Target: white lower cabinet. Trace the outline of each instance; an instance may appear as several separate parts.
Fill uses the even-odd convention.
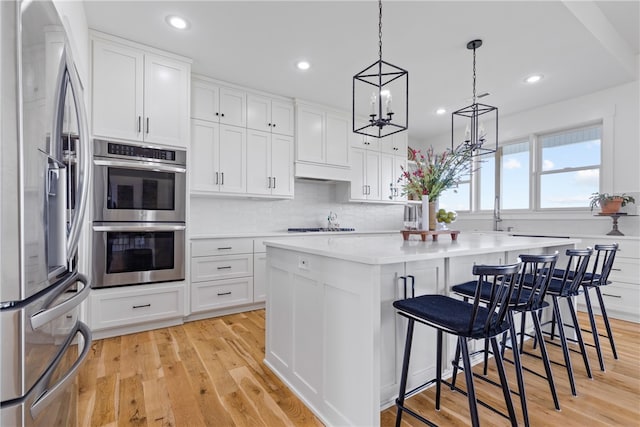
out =
[[[192,312],[199,312],[248,303],[252,302],[253,298],[253,277],[241,277],[232,279],[206,281],[192,284]]]
[[[392,306],[393,301],[404,298],[405,282],[409,298],[412,294],[412,283],[414,286],[415,296],[430,294],[444,294],[444,260],[431,260],[387,265],[382,266],[381,291],[381,335],[380,356],[381,376],[380,380],[381,398],[381,405],[390,404],[398,393],[406,337],[407,319],[397,314],[396,309]],[[414,334],[407,385],[409,390],[436,376],[436,329],[416,323]],[[448,360],[445,353],[444,361]],[[444,345],[446,347],[446,333]]]
[[[150,284],[104,289],[93,289],[89,300],[90,308],[90,325],[92,330],[97,331],[113,328],[126,327],[148,322],[166,321],[172,319],[178,319],[180,324],[185,314],[185,283],[177,284]]]
[[[601,288],[602,294],[608,317],[640,323],[640,276],[640,241],[636,239],[625,238],[625,241],[613,236],[609,238],[602,238],[595,240],[582,236],[583,247],[588,246],[593,248],[598,244],[608,244],[619,243],[619,248],[609,278],[611,283]],[[601,313],[596,291],[591,291],[590,295],[592,307],[597,314]],[[586,311],[584,296],[578,296],[578,310]],[[602,326],[600,332],[607,333]],[[593,257],[595,259],[595,250]]]
[[[253,258],[254,256],[254,302],[262,302],[266,301],[266,252],[260,253],[254,253]]]
[[[253,299],[253,239],[244,238],[236,239],[215,239],[197,240],[192,243],[191,260],[191,312],[196,313],[226,307],[252,303]]]

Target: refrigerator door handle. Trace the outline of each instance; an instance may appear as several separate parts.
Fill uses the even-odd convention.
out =
[[[88,284],[87,278],[83,274],[75,273],[61,283],[46,304],[44,309],[32,315],[30,319],[31,327],[35,330],[52,321],[58,317],[76,307],[88,297],[91,288]],[[52,308],[48,308],[48,305],[54,301],[59,295],[72,285],[80,281],[84,285],[82,290],[64,302]]]
[[[89,137],[87,118],[83,93],[83,86],[72,58],[70,46],[65,42],[61,69],[66,70],[75,105],[78,124],[79,142],[76,147],[78,171],[78,186],[76,200],[76,208],[69,228],[66,253],[68,261],[72,261],[76,252],[85,216],[92,176],[92,146]],[[57,123],[61,123],[61,112],[64,106],[64,94],[63,98],[58,100]],[[66,92],[60,88],[58,94]],[[63,85],[67,79],[63,78]]]
[[[36,398],[31,406],[29,411],[32,418],[36,419],[48,405],[54,401],[60,394],[64,392],[68,384],[73,381],[80,367],[88,355],[91,348],[92,337],[90,329],[82,322],[78,321],[74,332],[69,335],[65,344],[56,358],[41,378],[40,382],[47,383],[59,364],[63,360],[63,356],[67,349],[73,342],[73,340],[78,332],[84,337],[84,347],[78,358],[73,364],[67,373],[52,387],[48,387]]]

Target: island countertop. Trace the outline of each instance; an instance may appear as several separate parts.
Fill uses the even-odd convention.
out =
[[[495,233],[473,232],[461,233],[456,241],[452,241],[448,235],[442,235],[438,241],[404,240],[399,232],[396,236],[312,236],[294,239],[270,240],[265,241],[266,246],[340,259],[359,263],[376,265],[434,259],[446,258],[494,252],[498,250],[513,251],[564,245],[579,244],[582,240],[573,238],[535,237],[524,237]]]

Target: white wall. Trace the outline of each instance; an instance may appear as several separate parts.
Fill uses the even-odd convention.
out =
[[[191,210],[189,226],[191,235],[243,233],[283,231],[290,227],[326,227],[327,223],[326,219],[330,211],[337,212],[340,227],[352,227],[359,231],[372,230],[400,230],[403,224],[403,206],[338,202],[336,198],[336,184],[295,181],[295,200],[231,199],[196,197],[191,197]]]

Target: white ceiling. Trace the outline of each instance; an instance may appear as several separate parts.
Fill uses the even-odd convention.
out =
[[[639,79],[640,1],[410,1],[386,0],[383,4],[383,59],[409,71],[409,134],[411,139],[422,140],[447,131],[451,121],[450,114],[436,116],[435,109],[444,106],[449,112],[469,104],[471,95],[471,52],[465,48],[468,41],[479,38],[485,42],[477,52],[478,93],[490,92],[481,102],[499,107],[501,117],[534,107],[589,93]],[[315,101],[349,111],[351,107],[352,77],[378,59],[378,8],[376,1],[105,1],[87,0],[85,6],[89,27],[192,58],[192,72],[281,95]],[[166,26],[165,16],[178,13],[191,23],[189,31],[179,31]],[[537,85],[526,85],[522,80],[531,73],[544,73],[545,79]],[[311,69],[304,73],[294,69],[296,61],[303,58],[311,61]]]

